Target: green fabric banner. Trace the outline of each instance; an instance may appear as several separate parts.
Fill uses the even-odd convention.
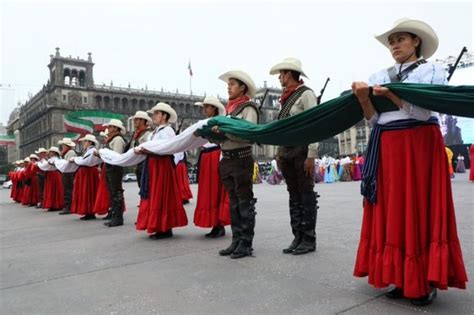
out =
[[[222,141],[223,137],[210,131],[213,126],[218,125],[221,132],[232,134],[242,139],[261,144],[283,145],[294,146],[318,142],[336,135],[351,127],[364,118],[358,99],[351,93],[328,101],[297,115],[265,124],[257,125],[241,119],[219,116],[210,120],[208,125],[197,131],[200,136]],[[384,84],[401,98],[420,107],[434,111],[447,114],[474,118],[474,86],[456,86],[401,83]],[[378,113],[397,110],[399,109],[385,97],[370,96]]]

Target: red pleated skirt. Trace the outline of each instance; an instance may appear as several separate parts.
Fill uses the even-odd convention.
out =
[[[100,215],[104,215],[108,213],[108,210],[110,206],[110,201],[109,194],[106,181],[106,171],[105,166],[102,166],[100,173],[100,175],[98,187],[97,194],[94,205],[94,213]]]
[[[175,168],[178,180],[178,184],[181,194],[182,199],[183,201],[187,201],[193,198],[193,196],[190,187],[188,174],[188,170],[185,162],[181,160]]]
[[[16,178],[16,172],[10,172],[9,175],[9,177],[12,182],[12,184],[10,194],[10,198],[13,200],[15,200],[16,196],[16,187],[17,183]]]
[[[23,187],[25,187],[22,198],[22,202],[20,202],[24,205],[36,205],[39,201],[39,182],[38,178],[36,174],[33,174],[32,176],[27,179],[30,180],[30,185],[26,185]]]
[[[219,173],[219,168],[220,150],[215,150],[210,152],[202,153],[200,158],[199,173],[199,180],[197,200],[194,215],[194,224],[199,227],[208,228],[212,227],[229,225],[231,221],[230,216],[230,206],[228,194],[221,181]]]
[[[470,181],[474,181],[474,144],[471,144],[470,149],[470,175],[469,177]]]
[[[21,203],[23,196],[23,191],[25,190],[24,179],[24,171],[17,171],[15,177],[16,177],[17,187],[16,192],[14,197],[14,201],[18,203]]]
[[[64,192],[62,182],[62,174],[58,171],[49,171],[45,173],[44,196],[42,205],[44,209],[64,209]]]
[[[148,199],[141,199],[136,226],[136,230],[145,230],[149,233],[161,232],[165,232],[173,228],[178,227],[186,226],[188,222],[187,217],[182,202],[181,193],[179,189],[177,176],[172,161],[172,157],[168,156],[148,156],[149,189],[148,187],[149,194]]]
[[[72,195],[71,208],[71,213],[74,213],[80,215],[94,214],[94,205],[96,198],[99,182],[99,175],[98,170],[96,166],[90,167],[84,166],[80,166],[76,172],[74,179],[74,186]]]
[[[467,280],[460,243],[458,238],[447,158],[440,130],[437,126],[424,126],[410,129],[383,132],[381,136],[380,155],[377,177],[377,203],[373,205],[365,201],[360,241],[355,264],[354,275],[358,277],[368,276],[368,282],[375,287],[382,288],[392,284],[402,289],[406,298],[417,298],[427,295],[430,291],[430,286],[442,289],[453,287],[465,289]]]

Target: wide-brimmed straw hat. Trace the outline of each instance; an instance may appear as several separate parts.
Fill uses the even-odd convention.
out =
[[[74,147],[77,145],[71,140],[73,139],[67,138],[63,138],[63,139],[58,141],[58,144],[61,145],[65,145],[70,147]]]
[[[137,111],[133,116],[128,119],[143,119],[147,121],[147,123],[151,125],[152,124],[152,120],[148,114],[144,111]]]
[[[420,54],[426,59],[432,56],[436,51],[438,47],[439,43],[438,37],[432,27],[428,24],[424,22],[419,20],[415,20],[407,18],[402,18],[397,20],[396,20],[391,28],[383,33],[378,35],[374,35],[375,38],[385,46],[389,49],[389,38],[392,34],[401,32],[405,32],[414,34],[421,39],[421,43]]]
[[[270,74],[273,75],[279,74],[281,70],[288,70],[295,71],[299,73],[303,76],[307,78],[308,78],[302,68],[302,64],[300,60],[296,58],[292,58],[290,57],[284,59],[280,62],[274,65],[270,70]]]
[[[225,115],[226,111],[225,107],[216,97],[212,96],[208,96],[202,101],[204,102],[196,102],[195,105],[203,107],[202,106],[205,104],[213,106],[217,108],[218,110],[219,115]]]
[[[124,134],[126,133],[126,129],[121,120],[117,119],[112,119],[107,123],[103,124],[104,128],[105,127],[113,126],[119,128],[122,134]]]
[[[81,141],[89,141],[95,143],[97,146],[98,142],[98,141],[95,136],[91,134],[88,134],[78,140]]]
[[[34,152],[37,154],[44,153],[45,153],[49,152],[44,148],[40,148]]]
[[[49,152],[54,152],[60,155],[61,153],[58,147],[54,146],[53,146],[49,148],[48,151]]]
[[[218,77],[221,81],[228,82],[230,78],[231,79],[237,79],[243,82],[247,87],[247,94],[250,98],[254,98],[256,94],[256,86],[254,82],[248,74],[240,70],[233,70],[227,72],[223,74]]]
[[[170,123],[174,123],[177,121],[178,117],[176,111],[168,104],[162,102],[158,102],[154,107],[149,110],[148,109],[148,113],[153,114],[157,111],[160,111],[168,113],[170,116],[169,120],[167,121]]]

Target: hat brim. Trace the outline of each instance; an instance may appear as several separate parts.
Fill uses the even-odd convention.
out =
[[[169,120],[168,121],[169,123],[173,123],[177,122],[177,114],[175,110],[170,106],[163,106],[159,104],[147,111],[148,113],[153,114],[157,111],[160,111],[168,113],[170,116]]]
[[[58,143],[60,145],[65,145],[70,147],[74,147],[77,145],[73,142],[65,142],[61,140],[59,140]]]
[[[221,104],[216,104],[209,102],[198,102],[202,104],[200,105],[196,105],[203,107],[204,105],[204,104],[212,106],[218,109],[219,115],[225,115],[226,111],[225,107]]]
[[[152,119],[148,116],[144,117],[146,116],[133,116],[128,119],[132,120],[137,119],[141,119],[146,120],[148,124],[151,124],[152,123]]]
[[[295,71],[299,73],[300,73],[300,75],[306,77],[304,78],[308,78],[308,77],[301,68],[294,64],[285,62],[281,62],[273,66],[270,70],[270,74],[272,75],[276,75],[280,73],[280,71],[287,70]]]
[[[421,21],[415,20],[406,20],[394,26],[389,30],[379,35],[374,35],[375,38],[386,47],[389,48],[389,39],[390,35],[397,33],[403,32],[410,33],[417,35],[422,41],[420,50],[420,54],[427,59],[434,55],[438,47],[439,43],[438,37],[433,29],[426,23]]]
[[[234,70],[235,71],[229,71],[225,73],[218,77],[221,80],[227,83],[230,79],[237,79],[243,82],[247,87],[247,94],[250,98],[254,98],[256,94],[256,88],[255,84],[251,78],[243,72]]]
[[[91,139],[85,138],[81,138],[78,140],[82,142],[85,141],[89,141],[95,143],[97,146],[98,142],[95,138],[95,140],[93,139]]]

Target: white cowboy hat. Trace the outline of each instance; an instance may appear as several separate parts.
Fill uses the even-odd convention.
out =
[[[38,156],[35,154],[30,154],[29,158],[31,159],[34,158],[38,160],[40,160]]]
[[[124,134],[126,133],[126,129],[123,124],[121,120],[117,119],[112,119],[107,123],[103,124],[104,127],[112,126],[116,127],[120,129],[122,134]]]
[[[132,119],[142,119],[146,120],[149,125],[153,124],[152,123],[152,119],[149,116],[145,111],[137,111],[133,116],[128,119],[134,120]]]
[[[169,105],[165,103],[161,102],[158,102],[154,107],[147,111],[148,113],[153,114],[157,111],[162,111],[167,113],[171,116],[170,117],[168,121],[170,123],[174,123],[177,121],[178,117],[176,111]]]
[[[98,142],[95,136],[91,134],[88,134],[78,140],[81,141],[89,141],[95,143],[97,146]]]
[[[392,27],[387,31],[379,35],[374,35],[375,38],[385,46],[389,49],[389,35],[400,32],[405,32],[412,33],[416,35],[421,39],[421,43],[420,54],[426,59],[432,56],[436,51],[438,47],[439,41],[437,36],[435,32],[431,26],[424,22],[419,20],[414,20],[407,18],[402,18],[395,21]]]
[[[218,77],[221,81],[228,82],[231,78],[240,80],[241,81],[247,86],[247,95],[251,98],[255,97],[256,91],[256,86],[254,82],[248,74],[242,71],[238,70],[233,70],[225,73]]]
[[[63,139],[58,141],[58,144],[61,145],[65,145],[70,147],[74,147],[77,145],[71,140],[73,139],[67,138],[63,138]]]
[[[45,153],[49,152],[44,148],[40,148],[34,152],[37,154],[44,153]]]
[[[48,151],[50,152],[54,152],[60,155],[61,153],[59,150],[59,148],[55,146],[51,146],[53,147],[50,147]]]
[[[29,163],[30,161],[30,157],[26,157],[24,160],[24,162]]]
[[[202,106],[205,104],[213,106],[217,108],[218,110],[219,115],[225,115],[226,111],[225,107],[224,106],[216,97],[212,96],[208,96],[202,101],[204,102],[197,102],[194,104],[198,106]]]
[[[280,62],[274,65],[270,70],[270,74],[273,75],[280,74],[278,73],[282,70],[290,70],[295,71],[299,73],[303,76],[307,78],[309,78],[307,76],[302,69],[302,64],[300,60],[296,58],[292,58],[290,57],[284,59]]]
[[[18,160],[17,162],[18,164],[22,164],[26,162],[23,160]]]

